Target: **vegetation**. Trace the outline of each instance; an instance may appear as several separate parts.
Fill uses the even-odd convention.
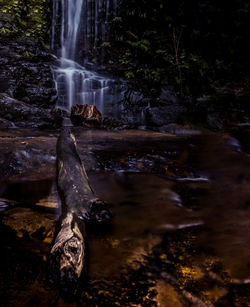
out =
[[[51,20],[51,1],[47,0],[0,0],[0,35],[5,38],[37,38],[45,42],[48,42],[50,30]]]
[[[120,0],[119,16],[111,16],[110,24],[111,30],[110,40],[103,43],[92,55],[95,64],[103,61],[107,64],[115,67],[115,71],[120,71],[121,75],[132,82],[134,87],[143,92],[145,96],[154,98],[159,96],[162,88],[171,87],[181,96],[196,98],[201,96],[213,94],[222,88],[224,92],[230,91],[233,83],[236,92],[242,93],[242,88],[247,87],[250,92],[249,72],[250,60],[248,53],[250,49],[250,30],[248,26],[248,21],[250,17],[250,0],[243,1],[239,0],[228,1],[202,0],[181,1],[167,0]],[[52,0],[0,0],[0,37],[7,38],[37,39],[48,44],[50,37]],[[105,50],[105,55],[103,58],[103,50]]]
[[[177,92],[182,95],[195,97],[212,93],[218,88],[234,80],[243,80],[247,77],[250,62],[248,53],[250,46],[250,31],[247,25],[250,17],[250,1],[233,0],[233,2],[209,0],[176,1],[172,0],[167,1],[161,0],[123,0],[119,16],[112,21],[113,33],[112,49],[118,56],[118,63],[122,65],[124,70],[124,76],[136,82],[139,87],[143,89],[146,95],[157,96],[162,87],[169,86],[174,86]]]

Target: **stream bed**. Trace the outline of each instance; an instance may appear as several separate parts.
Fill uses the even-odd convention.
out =
[[[53,131],[23,130],[0,130],[0,165],[1,169],[0,186],[0,244],[2,259],[0,263],[0,306],[7,306],[188,306],[250,306],[250,162],[248,137],[249,127],[240,126],[229,133],[194,133],[178,135],[136,130],[114,132],[73,128],[81,158],[85,165],[91,185],[99,196],[109,203],[114,216],[113,222],[108,227],[87,227],[88,241],[88,271],[78,297],[71,299],[61,295],[57,289],[50,286],[46,278],[46,259],[61,210],[61,206],[56,187],[55,146],[58,134]]]

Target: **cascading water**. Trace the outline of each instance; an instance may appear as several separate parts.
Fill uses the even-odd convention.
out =
[[[112,113],[112,107],[114,108],[116,102],[121,99],[121,94],[117,92],[114,88],[115,81],[88,70],[82,65],[86,61],[86,57],[91,48],[98,48],[109,39],[109,19],[115,17],[117,10],[117,0],[53,0],[52,45],[52,50],[55,50],[58,44],[60,47],[60,67],[54,70],[54,74],[58,96],[58,106],[65,109],[70,110],[73,104],[87,104],[94,105],[104,114]],[[60,41],[57,39],[60,33]]]

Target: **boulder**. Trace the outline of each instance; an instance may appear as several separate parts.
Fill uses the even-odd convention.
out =
[[[99,127],[101,123],[102,119],[102,116],[98,109],[93,105],[83,104],[85,105],[76,105],[72,106],[71,112],[71,116],[70,117],[72,122],[75,126],[79,126],[83,125],[88,126],[92,126]]]
[[[48,108],[54,106],[56,102],[56,93],[51,66],[56,64],[57,58],[48,52],[42,50],[38,50],[33,46],[26,46],[15,42],[9,43],[0,47],[0,67],[1,65],[0,75],[1,91],[7,93],[14,98],[39,107],[44,107]]]
[[[167,125],[177,121],[181,114],[185,112],[186,110],[185,105],[184,107],[181,103],[171,104],[173,103],[169,103],[161,106],[149,107],[145,109],[145,121],[147,126],[152,127],[159,127]]]
[[[45,109],[36,107],[10,97],[4,93],[0,93],[0,117],[4,119],[6,124],[7,124],[6,120],[13,122],[17,127],[30,128],[60,128],[62,120],[62,116],[61,112],[55,109]]]

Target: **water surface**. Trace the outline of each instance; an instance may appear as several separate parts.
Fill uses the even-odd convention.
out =
[[[145,131],[124,131],[120,132],[86,131],[75,129],[79,153],[86,166],[91,184],[98,195],[109,203],[114,216],[113,222],[109,227],[96,229],[92,227],[87,227],[88,239],[88,281],[84,284],[77,304],[81,306],[140,306],[214,306],[249,306],[250,262],[249,234],[250,220],[250,179],[249,156],[239,140],[236,146],[232,136],[225,134],[190,135],[177,136]],[[23,301],[27,305],[46,306],[50,305],[57,306],[75,305],[75,302],[67,303],[57,289],[51,289],[46,280],[46,259],[59,212],[58,197],[54,183],[55,177],[54,169],[49,167],[47,175],[24,163],[18,175],[14,174],[4,179],[0,197],[5,204],[1,213],[2,222],[1,227],[1,252],[5,257],[1,264],[2,301],[5,305],[24,306]],[[8,148],[9,143],[18,152],[23,149],[21,142],[32,142],[25,146],[30,155],[29,162],[46,149],[35,138],[42,138],[31,132],[33,139],[27,138],[27,133],[20,138],[3,137],[2,141]],[[46,141],[54,144],[54,137],[50,136]],[[39,145],[40,152],[33,151]],[[46,150],[51,146],[47,143]]]

